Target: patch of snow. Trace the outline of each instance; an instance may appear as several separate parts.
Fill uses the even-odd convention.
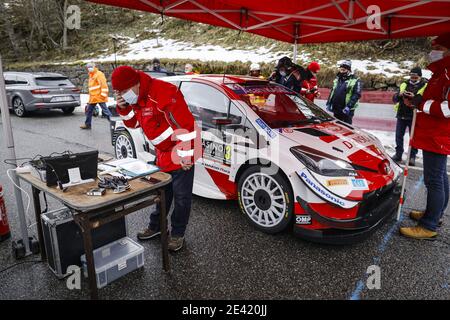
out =
[[[192,43],[180,41],[176,41],[172,39],[158,38],[160,39],[148,39],[136,42],[133,42],[134,39],[128,39],[127,44],[126,52],[117,52],[117,60],[150,60],[154,58],[181,59],[189,59],[205,61],[218,61],[231,62],[235,61],[264,63],[273,62],[286,55],[291,55],[291,52],[272,52],[271,48],[263,47],[253,50],[228,49],[215,45],[204,45],[196,46]],[[114,61],[114,54],[102,56],[95,60],[99,62]],[[299,54],[299,59],[307,59],[310,54],[303,52]]]
[[[401,64],[407,68],[401,68],[399,63],[388,60],[381,59],[377,59],[373,61],[367,59],[363,60],[353,59],[352,62],[352,71],[359,71],[368,74],[381,74],[387,77],[392,77],[404,74],[405,75],[409,74],[410,69],[414,64],[414,62],[407,60],[401,62]],[[342,60],[338,62],[338,66],[339,64],[344,60]]]
[[[370,130],[362,129],[372,134],[379,139],[381,143],[387,152],[387,153],[391,155],[395,154],[395,149],[396,145],[395,138],[395,132],[391,131]],[[409,144],[409,135],[407,132],[404,137],[404,149],[403,160],[405,160]],[[419,150],[419,152],[417,155],[416,159],[418,162],[422,162],[422,154]]]

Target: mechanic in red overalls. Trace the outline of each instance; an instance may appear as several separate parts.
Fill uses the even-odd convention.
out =
[[[314,99],[320,97],[320,93],[318,89],[317,77],[317,73],[320,69],[320,66],[318,62],[314,61],[309,64],[309,65],[306,70],[307,75],[306,79],[302,81],[302,87],[300,91],[300,94],[311,101],[312,102],[314,102]]]
[[[412,144],[414,148],[423,150],[424,181],[427,189],[427,205],[425,211],[412,211],[409,216],[418,222],[417,226],[400,228],[401,235],[416,239],[434,239],[437,235],[437,231],[449,201],[449,182],[447,174],[447,158],[450,153],[450,110],[448,102],[450,95],[450,32],[433,40],[432,51],[429,56],[432,63],[428,67],[433,73],[423,94],[423,98],[418,95],[410,98],[410,103],[404,103],[410,107],[417,106],[418,112]]]
[[[128,66],[120,66],[112,72],[112,84],[117,96],[117,110],[126,126],[130,128],[141,128],[146,136],[154,146],[156,151],[156,163],[162,171],[172,175],[172,183],[166,187],[166,207],[169,211],[174,198],[174,208],[171,218],[171,235],[169,241],[169,250],[177,251],[183,247],[184,237],[190,214],[191,206],[194,175],[194,149],[196,138],[200,136],[197,130],[192,113],[190,112],[182,94],[175,85],[151,77]],[[158,209],[150,214],[150,222],[148,228],[138,234],[138,239],[145,240],[154,238],[160,234],[159,213]]]

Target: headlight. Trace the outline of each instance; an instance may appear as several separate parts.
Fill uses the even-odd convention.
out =
[[[289,150],[296,156],[296,158],[300,161],[310,170],[315,172],[321,175],[330,176],[356,176],[357,174],[353,166],[349,163],[345,161],[323,154],[319,154],[313,150],[305,147],[293,147]]]

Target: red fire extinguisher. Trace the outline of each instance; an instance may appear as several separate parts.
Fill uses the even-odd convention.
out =
[[[11,234],[10,235],[10,230],[7,218],[5,200],[4,202],[3,193],[3,189],[1,185],[0,186],[0,242],[1,242],[9,238]]]

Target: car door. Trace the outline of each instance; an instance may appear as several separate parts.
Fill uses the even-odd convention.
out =
[[[191,111],[202,133],[202,149],[201,158],[197,161],[196,165],[194,193],[211,198],[224,199],[235,198],[236,188],[234,183],[229,180],[231,168],[231,157],[232,147],[226,134],[227,126],[231,126],[230,119],[230,108],[232,103],[228,96],[218,89],[210,85],[202,83],[190,81],[182,82],[180,88]],[[235,121],[245,121],[245,115],[235,118]],[[227,119],[226,123],[221,123],[221,119]]]

